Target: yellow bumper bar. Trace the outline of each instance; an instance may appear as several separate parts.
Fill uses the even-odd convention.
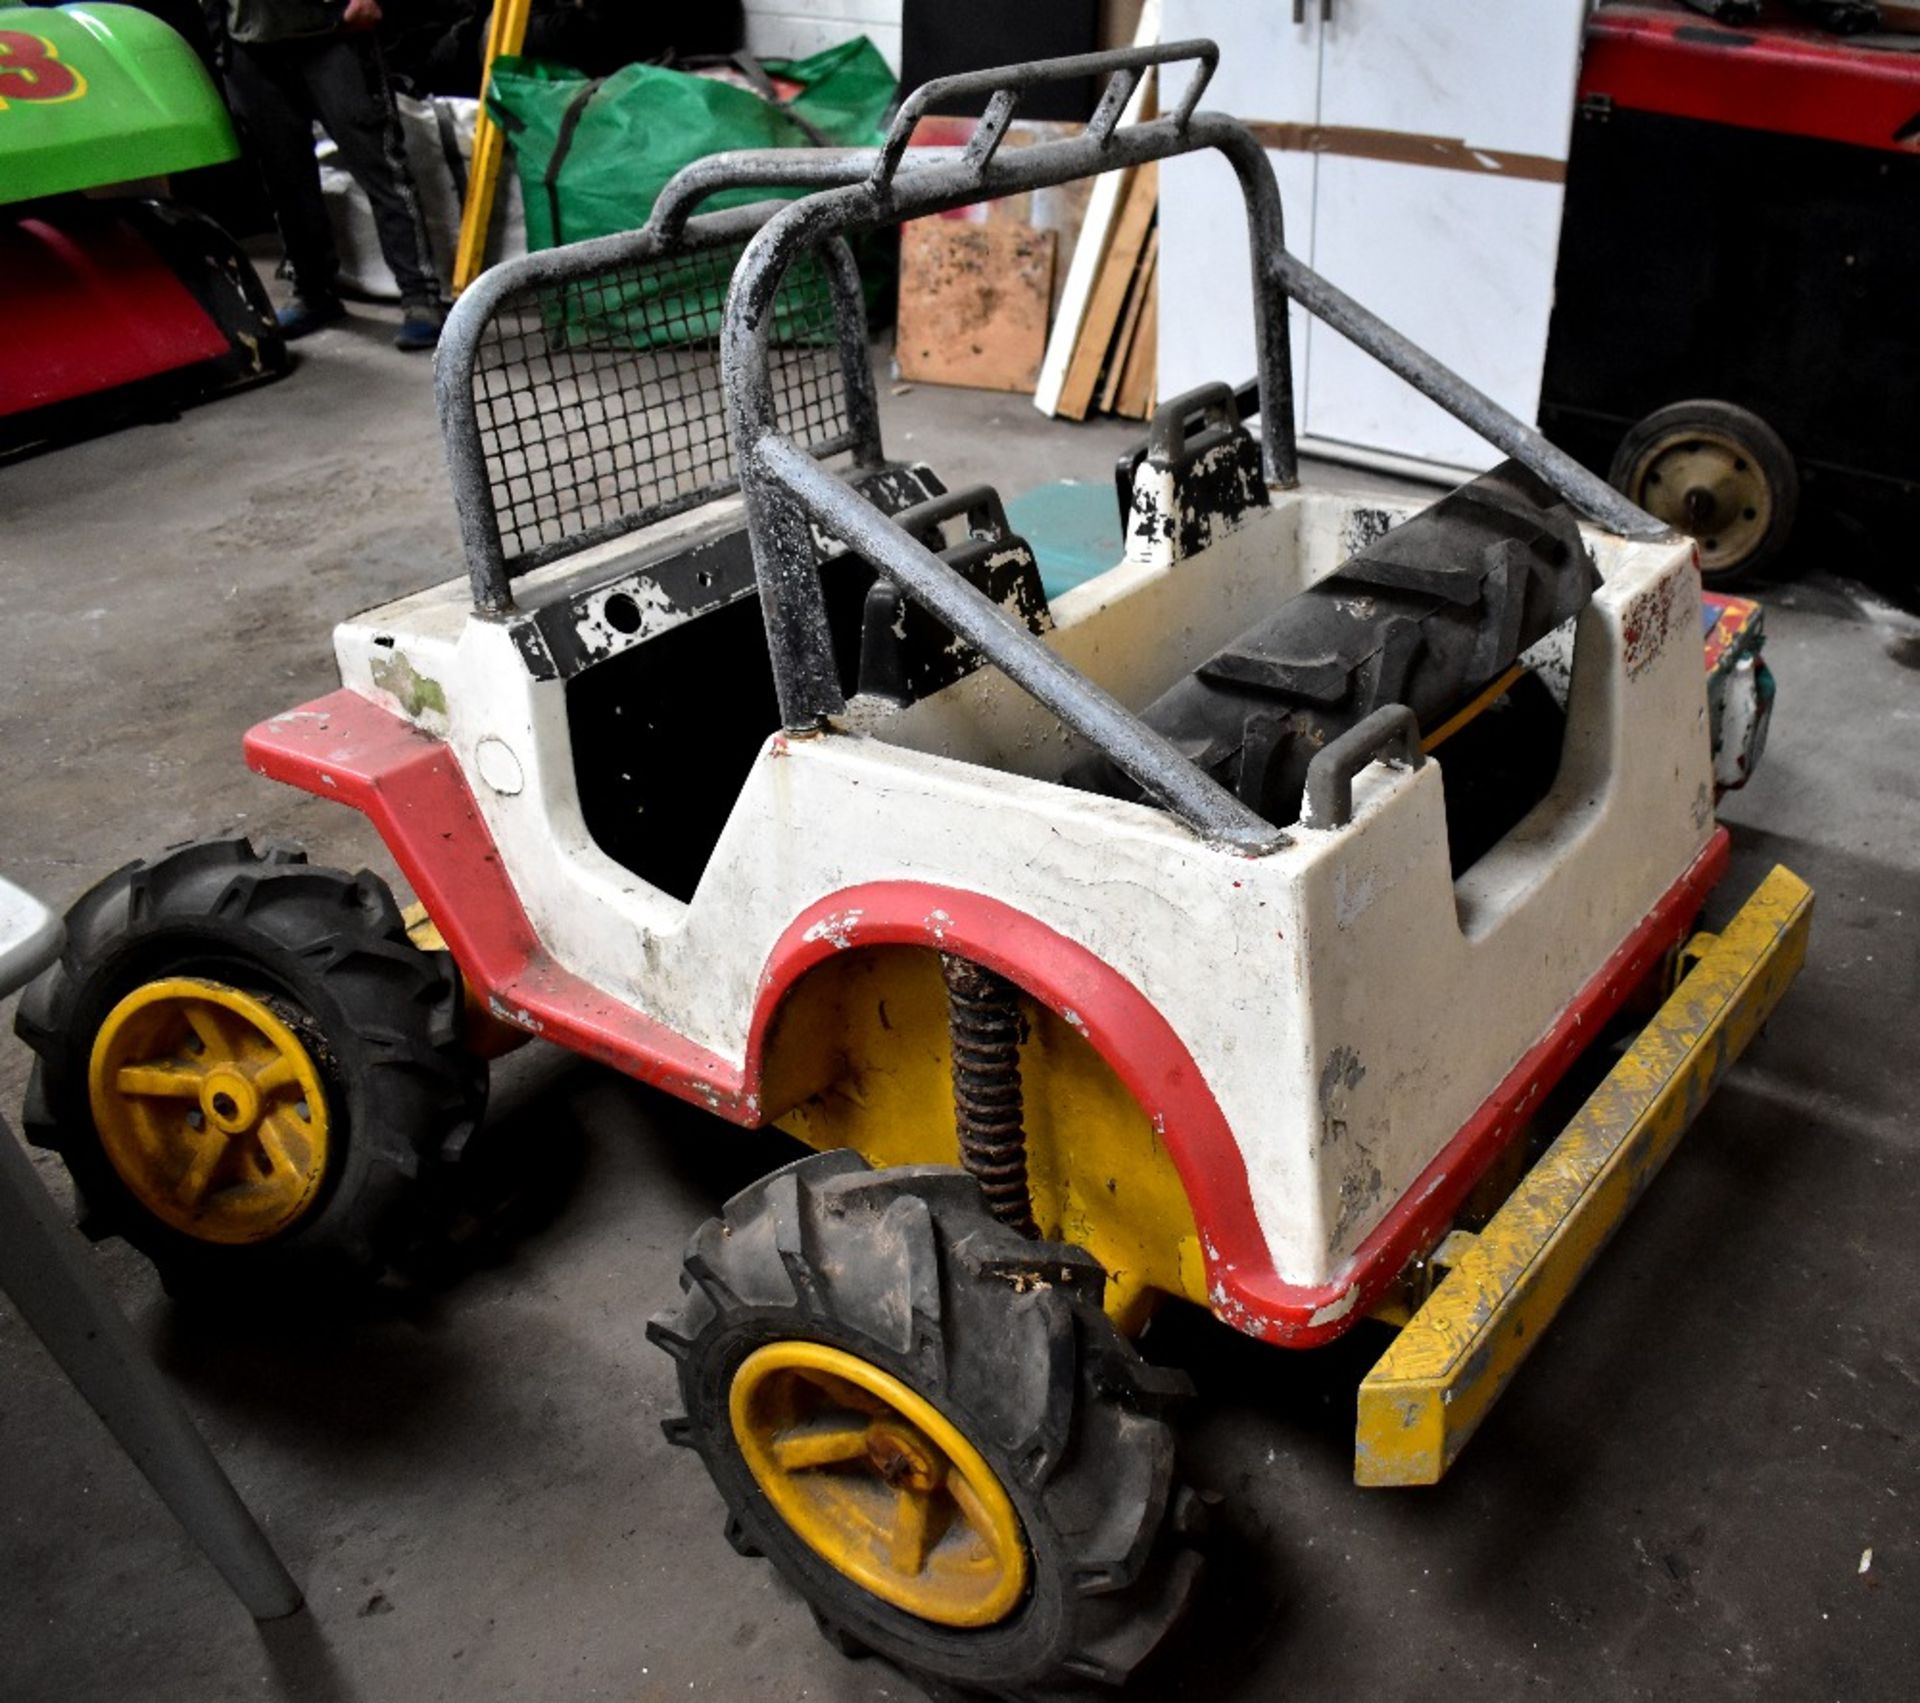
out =
[[[1365,1486],[1431,1484],[1442,1477],[1729,1067],[1775,1008],[1804,961],[1813,894],[1791,871],[1777,866],[1721,934],[1698,936],[1690,949],[1698,961],[1628,1051],[1479,1235],[1451,1237],[1449,1252],[1464,1245],[1444,1277],[1359,1387],[1355,1480]]]

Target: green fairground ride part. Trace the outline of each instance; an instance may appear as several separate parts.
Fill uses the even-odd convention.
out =
[[[43,9],[0,0],[0,205],[153,177],[236,158],[239,146],[219,92],[193,49],[164,22],[129,5],[84,3]]]

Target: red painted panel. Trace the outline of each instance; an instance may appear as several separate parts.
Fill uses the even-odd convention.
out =
[[[540,945],[449,748],[351,691],[341,690],[256,726],[244,740],[248,764],[258,773],[357,808],[369,817],[436,923],[470,985],[488,992],[496,1014],[534,1033],[745,1124],[758,1121],[747,1107],[741,1072],[727,1061],[604,994],[554,961]]]
[[[1035,998],[1079,1025],[1155,1122],[1187,1188],[1201,1232],[1214,1309],[1236,1329],[1297,1348],[1329,1341],[1356,1323],[1412,1257],[1436,1245],[1469,1190],[1599,1031],[1685,933],[1727,864],[1728,836],[1723,829],[1376,1228],[1335,1283],[1309,1288],[1285,1282],[1274,1269],[1255,1216],[1240,1150],[1202,1074],[1170,1025],[1131,983],[1083,947],[996,899],[928,884],[885,881],[826,896],[794,920],[775,946],[760,977],[744,1070],[611,998],[554,962],[539,944],[450,751],[390,713],[344,689],[258,726],[246,738],[248,761],[257,772],[365,811],[428,909],[471,984],[487,990],[500,1016],[744,1125],[761,1122],[758,1092],[768,1030],[783,995],[808,969],[848,947],[907,943],[963,952],[1014,980]]]
[[[1620,107],[1903,153],[1920,152],[1920,55],[1877,50],[1812,32],[1772,26],[1734,30],[1672,5],[1609,5],[1598,9],[1588,29],[1580,88],[1581,98],[1605,97]]]
[[[39,217],[0,222],[0,322],[9,328],[0,342],[0,415],[18,413],[106,390],[228,354],[227,339],[169,267],[124,219],[89,213],[66,224]]]

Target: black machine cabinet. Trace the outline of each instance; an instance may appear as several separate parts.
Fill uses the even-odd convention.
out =
[[[1722,399],[1759,415],[1786,441],[1802,487],[1796,543],[1843,549],[1860,569],[1870,548],[1881,571],[1915,579],[1917,554],[1907,542],[1920,507],[1920,38],[1909,52],[1786,29],[1729,30],[1675,6],[1602,6],[1591,25],[1572,147],[1540,418],[1545,435],[1603,473],[1632,425],[1657,409],[1690,398]]]

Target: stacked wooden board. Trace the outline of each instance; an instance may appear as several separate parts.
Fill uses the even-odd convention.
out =
[[[1157,300],[1157,167],[1151,163],[1127,170],[1118,197],[1118,210],[1073,334],[1064,375],[1049,412],[1080,420],[1096,409],[1133,418],[1148,418],[1155,403],[1158,311]],[[1072,302],[1065,299],[1053,333],[1056,342],[1064,335]],[[1082,241],[1092,240],[1098,233],[1083,229]]]
[[[981,222],[934,217],[903,225],[896,362],[903,379],[1028,393],[1047,412],[1080,420],[1097,410],[1145,420],[1155,403],[1157,355],[1157,166],[1149,164],[1117,173],[1110,218],[1097,220],[1098,204],[1090,208],[1078,240],[1099,244],[1097,263],[1083,268],[1077,260],[1056,290],[1054,258],[1056,233],[1003,217],[997,202]],[[1059,298],[1049,335],[1048,313]]]
[[[1057,264],[1047,273],[1042,230],[1020,224],[1020,236],[971,236],[924,221],[904,235],[897,359],[901,378],[1031,392],[1041,411],[1081,420],[1097,410],[1145,420],[1156,405],[1158,352],[1158,167],[1153,163],[1106,173],[1092,180],[1083,205],[1076,197],[1065,217],[1038,194],[962,211],[991,226],[1027,218],[1057,231]],[[923,118],[912,139],[919,145],[954,145],[971,136],[971,121]],[[1134,89],[1120,123],[1134,124],[1152,113],[1157,78],[1149,71]],[[1158,40],[1159,0],[1143,0],[1133,37],[1136,46]],[[1036,304],[1047,295],[1053,310],[1042,357],[1035,361]],[[1044,128],[1053,135],[1078,127],[1055,124]],[[1003,146],[1017,144],[1018,120]]]
[[[1034,399],[1040,411],[1082,420],[1097,406],[1111,412],[1142,419],[1150,415],[1156,402],[1158,339],[1157,165],[1150,164],[1103,174],[1096,179],[1063,285]],[[1157,75],[1150,70],[1134,88],[1119,122],[1128,126],[1151,116],[1157,96]],[[1147,46],[1159,40],[1160,0],[1144,0],[1134,35],[1135,46]]]

